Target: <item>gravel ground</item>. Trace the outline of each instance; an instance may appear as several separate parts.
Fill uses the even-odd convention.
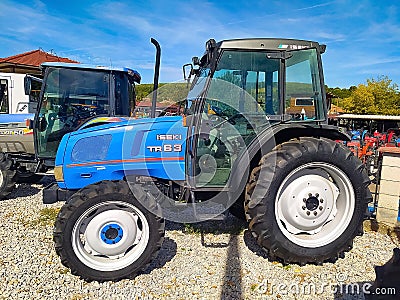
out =
[[[214,233],[205,233],[202,237],[198,229],[203,226],[185,226],[174,223],[167,223],[166,237],[162,248],[156,260],[142,273],[132,280],[102,283],[94,282],[88,283],[71,274],[61,263],[53,248],[52,235],[52,227],[59,204],[45,206],[41,203],[42,185],[31,185],[21,184],[7,199],[0,202],[0,299],[246,299],[363,299],[362,286],[371,282],[375,279],[374,266],[384,264],[392,255],[392,249],[399,245],[398,241],[380,233],[369,232],[355,239],[353,250],[334,264],[326,263],[321,266],[309,265],[302,267],[295,265],[284,266],[276,262],[269,262],[264,253],[255,243],[248,231],[239,229],[245,226],[231,215],[225,222],[218,221],[210,222],[206,230]]]

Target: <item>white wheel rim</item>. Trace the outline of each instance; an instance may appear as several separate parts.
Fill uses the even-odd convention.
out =
[[[353,216],[355,205],[355,196],[353,187],[347,175],[340,169],[333,165],[321,162],[313,162],[302,166],[294,170],[284,179],[277,193],[275,209],[275,217],[278,225],[282,233],[292,242],[300,246],[309,248],[322,247],[334,241],[341,236],[348,226]]]
[[[0,188],[3,184],[4,179],[3,175],[3,172],[4,171],[0,170]]]
[[[141,211],[133,205],[125,202],[115,201],[106,201],[98,204],[86,210],[76,222],[73,228],[71,237],[72,247],[77,257],[82,263],[91,268],[100,271],[113,271],[122,269],[130,265],[140,258],[147,246],[149,239],[149,226],[147,220]]]

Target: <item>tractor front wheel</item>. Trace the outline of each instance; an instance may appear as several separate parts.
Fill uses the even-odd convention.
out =
[[[139,271],[144,269],[157,254],[161,246],[164,235],[164,220],[145,209],[139,201],[146,201],[154,211],[159,209],[153,197],[144,192],[135,191],[135,195],[142,195],[148,199],[135,199],[126,182],[103,181],[89,186],[74,194],[61,209],[56,220],[54,232],[54,240],[57,253],[60,257],[63,264],[71,269],[72,274],[78,275],[87,281],[97,280],[101,282],[110,280],[114,281],[124,278],[131,278]],[[142,188],[134,186],[138,189]]]
[[[339,144],[327,139],[301,138],[278,145],[273,151],[262,158],[258,167],[253,170],[246,188],[246,202],[245,209],[250,229],[260,245],[268,250],[272,259],[280,259],[287,263],[297,263],[301,265],[308,263],[320,264],[327,260],[334,261],[344,253],[352,248],[352,243],[355,236],[362,233],[363,220],[371,195],[368,189],[369,181],[365,169],[360,160],[353,155],[348,149]]]

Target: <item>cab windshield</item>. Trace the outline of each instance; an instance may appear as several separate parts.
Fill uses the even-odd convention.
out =
[[[191,102],[203,97],[206,102],[205,107],[212,106],[222,113],[227,114],[241,114],[249,116],[263,114],[270,122],[279,121],[322,121],[326,119],[322,86],[319,73],[318,54],[316,49],[289,50],[286,59],[281,59],[277,52],[227,50],[223,51],[213,72],[206,66],[200,68],[188,96],[188,107],[193,111],[195,110]],[[205,84],[208,84],[207,94],[203,95]],[[206,80],[212,74],[211,80]]]

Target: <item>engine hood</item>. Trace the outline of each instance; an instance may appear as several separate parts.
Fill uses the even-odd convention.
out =
[[[127,126],[141,126],[146,125],[150,128],[153,124],[168,123],[173,123],[181,121],[184,119],[180,116],[161,116],[163,117],[151,118],[142,118],[138,119],[134,118],[118,117],[100,117],[92,119],[85,123],[76,131],[71,133],[71,136],[88,132],[96,131],[101,130],[117,128]]]

